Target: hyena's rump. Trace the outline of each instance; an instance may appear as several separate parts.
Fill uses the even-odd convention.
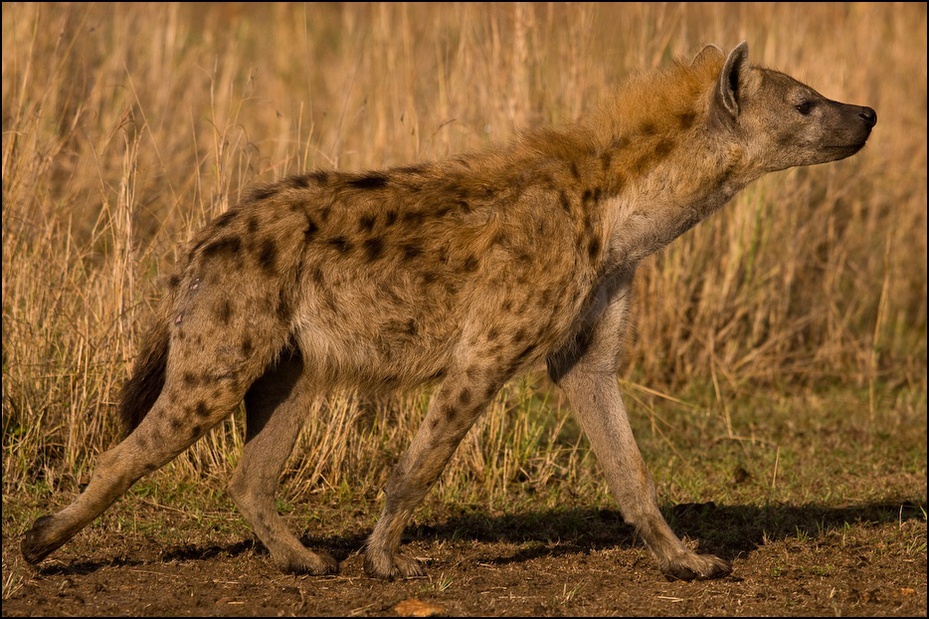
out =
[[[562,129],[530,132],[494,149],[445,161],[369,173],[315,172],[260,187],[198,234],[170,282],[168,294],[125,391],[121,410],[132,432],[99,459],[91,483],[70,507],[36,521],[21,545],[26,561],[38,562],[96,517],[140,477],[169,461],[245,401],[247,445],[228,490],[281,570],[319,574],[338,568],[332,557],[305,549],[276,513],[273,495],[311,400],[335,388],[392,389],[437,384],[425,419],[385,488],[386,506],[365,547],[365,570],[378,578],[421,575],[420,563],[399,552],[404,527],[470,427],[507,380],[534,367],[544,368],[565,393],[598,459],[625,519],[634,527],[668,578],[716,578],[731,571],[726,560],[690,551],[673,533],[658,509],[653,481],[637,448],[616,379],[630,289],[638,263],[717,210],[739,190],[768,171],[838,160],[863,148],[877,119],[871,108],[834,102],[782,73],[749,65],[744,42],[727,55],[708,46],[694,60],[641,76],[589,118]]]

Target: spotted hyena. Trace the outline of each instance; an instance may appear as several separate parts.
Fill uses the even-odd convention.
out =
[[[460,441],[500,388],[515,375],[542,365],[567,397],[598,458],[622,514],[643,539],[667,578],[717,578],[730,572],[729,563],[715,556],[696,554],[682,544],[659,513],[653,482],[633,438],[616,377],[632,281],[637,265],[725,204],[738,191],[767,172],[843,159],[861,150],[877,120],[874,109],[831,101],[783,73],[750,65],[744,42],[727,55],[710,45],[689,62],[641,75],[589,117],[564,128],[531,131],[497,148],[444,161],[366,172],[317,171],[259,187],[196,235],[178,266],[122,396],[121,413],[130,434],[100,457],[90,484],[68,508],[37,520],[22,542],[24,559],[35,564],[68,540],[144,476],[167,463],[229,415],[244,398],[247,424],[245,451],[229,485],[230,494],[281,570],[317,574],[335,573],[339,565],[330,555],[305,549],[276,512],[273,495],[313,397],[337,388],[380,390],[436,385],[428,414],[386,486],[384,509],[365,546],[365,569],[373,577],[421,576],[421,564],[400,552],[401,534],[414,510],[437,479]]]

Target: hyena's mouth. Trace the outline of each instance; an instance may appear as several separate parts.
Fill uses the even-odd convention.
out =
[[[837,159],[848,157],[860,151],[867,144],[867,137],[859,142],[853,144],[837,145],[832,145],[824,147],[824,149]]]

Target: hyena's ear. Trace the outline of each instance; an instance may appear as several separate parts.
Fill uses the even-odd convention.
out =
[[[746,86],[748,49],[747,42],[742,41],[729,55],[718,78],[713,104],[713,115],[728,124],[735,121],[740,111],[740,102]]]
[[[710,44],[705,46],[694,58],[691,64],[691,68],[699,68],[701,65],[709,63],[717,62],[725,57],[724,53],[720,48],[715,45]]]

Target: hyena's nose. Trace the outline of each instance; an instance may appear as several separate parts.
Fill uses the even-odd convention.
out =
[[[858,116],[872,127],[876,124],[877,118],[876,112],[874,109],[867,107],[862,107],[859,112]]]

